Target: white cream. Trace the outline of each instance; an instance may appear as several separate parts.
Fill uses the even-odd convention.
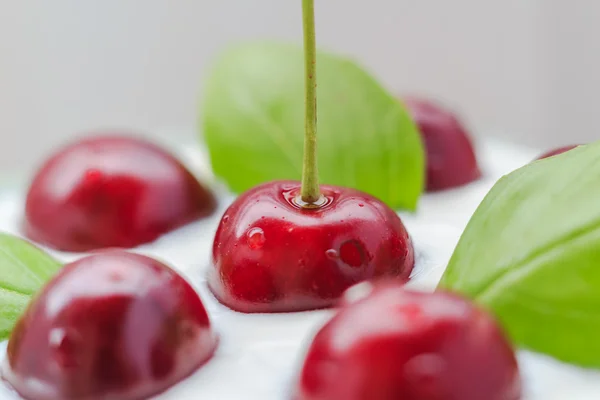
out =
[[[221,338],[220,345],[214,358],[192,376],[161,395],[157,399],[189,400],[204,399],[227,400],[287,400],[305,351],[313,335],[332,314],[331,310],[284,314],[243,314],[234,312],[219,304],[207,289],[203,278],[209,259],[213,235],[221,214],[217,213],[214,217],[188,226],[164,237],[152,244],[139,247],[135,251],[162,259],[185,275],[197,288],[208,310],[214,326]],[[481,200],[499,177],[525,164],[538,155],[536,151],[490,142],[478,149],[485,178],[475,183],[459,189],[426,195],[422,198],[417,215],[401,214],[414,243],[417,256],[413,278],[409,285],[418,290],[432,290],[436,285],[466,223]],[[519,350],[519,359],[525,385],[525,400],[597,399],[600,392],[600,372],[587,370],[563,364],[548,357]],[[0,188],[0,230],[18,234],[18,223],[21,216],[24,194],[11,187]],[[205,156],[194,145],[183,149],[179,155],[199,175],[210,178]],[[0,400],[19,398],[4,386],[0,386]],[[53,253],[63,261],[75,260],[82,254]],[[221,207],[221,213],[231,201],[231,197],[223,193]],[[0,355],[5,353],[5,344],[0,344]],[[358,289],[353,295],[363,295]]]

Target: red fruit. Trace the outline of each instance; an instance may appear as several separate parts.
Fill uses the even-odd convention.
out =
[[[425,143],[427,167],[426,190],[430,192],[452,188],[464,185],[480,178],[481,174],[476,158],[472,143],[467,132],[462,124],[454,114],[439,105],[423,99],[409,97],[404,99],[404,103],[411,114],[420,131]]]
[[[560,147],[549,151],[539,156],[536,160],[544,159],[553,156],[566,152],[573,149],[577,147],[579,145],[568,145],[566,146]]]
[[[520,399],[520,380],[515,355],[502,332],[491,317],[465,300],[453,294],[443,292],[429,293],[407,291],[398,285],[387,284],[377,287],[365,298],[344,307],[316,335],[307,354],[296,391],[295,400],[514,400]]]
[[[212,331],[207,313],[197,293],[183,278],[162,263],[145,256],[118,251],[110,251],[92,255],[69,264],[37,295],[16,325],[8,344],[8,362],[3,371],[3,377],[24,398],[34,400],[73,399],[99,400],[103,399],[120,400],[143,399],[163,391],[192,373],[211,357],[218,342]]]
[[[209,271],[208,282],[212,291],[221,302],[235,310],[243,312],[280,312],[316,309],[334,305],[346,289],[357,282],[380,277],[394,277],[401,281],[407,280],[413,268],[414,254],[410,239],[399,217],[388,207],[370,195],[351,189],[324,185],[320,187],[325,200],[321,206],[311,209],[298,204],[300,183],[291,181],[278,181],[261,185],[241,195],[224,214],[217,231],[213,246],[213,266]]]
[[[67,146],[48,160],[34,178],[27,197],[25,213],[25,233],[29,238],[59,250],[70,251],[82,251],[112,247],[132,247],[151,241],[168,232],[201,217],[211,214],[217,208],[215,199],[178,160],[154,144],[135,138],[111,136],[104,136],[83,140]]]

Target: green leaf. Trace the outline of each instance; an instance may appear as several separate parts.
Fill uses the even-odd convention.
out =
[[[457,246],[439,286],[464,293],[494,312],[517,344],[535,351],[546,353],[564,361],[591,367],[600,367],[600,247],[600,142],[572,150],[567,153],[532,163],[502,178],[487,195],[472,217]]]
[[[61,267],[60,263],[38,248],[24,240],[8,234],[0,233],[0,341],[8,338],[16,322],[25,310],[31,298]]]
[[[232,47],[220,57],[207,83],[202,114],[203,132],[215,174],[226,182],[233,191],[240,192],[271,179],[301,179],[304,126],[304,69],[302,48],[292,45],[261,42]],[[352,187],[374,195],[395,208],[414,209],[423,186],[424,174],[424,157],[422,143],[416,127],[401,103],[381,87],[371,76],[350,60],[320,51],[317,62],[318,120],[318,158],[321,183]]]

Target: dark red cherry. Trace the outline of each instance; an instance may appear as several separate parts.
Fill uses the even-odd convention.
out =
[[[75,399],[98,400],[126,400],[143,399],[163,391],[192,373],[210,358],[216,348],[217,338],[211,329],[208,315],[198,295],[186,281],[166,265],[145,256],[119,251],[107,251],[88,256],[65,266],[32,301],[12,332],[8,345],[8,362],[2,371],[3,377],[23,398],[33,400]]]
[[[295,392],[294,400],[514,400],[520,399],[520,378],[514,353],[501,330],[490,316],[461,297],[445,292],[430,293],[407,291],[398,284],[375,285],[370,294],[342,308],[316,335],[308,351]]]
[[[117,247],[129,248],[154,240],[163,234],[213,212],[216,206],[215,198],[177,159],[152,143],[136,138],[112,136],[100,136],[82,140],[66,147],[51,157],[35,176],[28,192],[25,211],[25,233],[29,238],[58,250],[71,251],[86,251],[100,248]]]
[[[263,184],[241,195],[226,211],[219,225],[213,244],[213,264],[208,275],[209,286],[217,298],[232,309],[243,312],[280,312],[316,309],[333,306],[347,288],[358,282],[374,278],[392,277],[404,282],[408,279],[414,264],[413,248],[408,234],[398,216],[388,207],[370,195],[351,189],[322,185],[323,203],[317,208],[305,208],[298,202],[300,183],[291,181],[279,181]]]
[[[550,157],[566,152],[573,149],[577,147],[579,145],[568,145],[566,146],[560,147],[546,152],[539,156],[536,160],[544,159]]]
[[[414,97],[405,97],[404,102],[418,127],[424,141],[426,152],[426,163],[427,167],[426,186],[427,191],[435,191],[453,188],[467,184],[480,178],[481,174],[471,140],[464,126],[454,114],[441,106],[430,101]]]

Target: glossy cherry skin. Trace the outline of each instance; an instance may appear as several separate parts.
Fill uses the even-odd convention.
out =
[[[418,127],[424,141],[426,153],[426,190],[430,192],[453,188],[467,184],[481,178],[481,173],[471,140],[467,131],[459,119],[451,112],[438,104],[422,99],[414,97],[406,97],[403,101]]]
[[[254,188],[238,197],[225,213],[219,225],[213,244],[212,265],[208,275],[208,284],[218,300],[235,310],[243,312],[288,312],[323,308],[335,305],[347,288],[358,282],[375,278],[390,277],[403,281],[408,279],[414,265],[414,252],[410,238],[400,218],[387,206],[375,198],[357,190],[325,185],[320,186],[325,203],[316,209],[305,208],[297,203],[301,184],[291,181],[275,181]]]
[[[566,152],[575,148],[579,146],[577,145],[568,145],[566,146],[560,147],[546,152],[539,156],[536,160],[544,159],[550,157]]]
[[[295,400],[518,400],[521,392],[518,368],[514,353],[501,330],[490,316],[461,297],[445,292],[428,293],[408,291],[399,285],[387,283],[375,286],[371,293],[353,303],[347,304],[318,332],[308,350],[295,392]]]
[[[8,345],[8,362],[3,368],[3,377],[24,399],[37,400],[70,399],[101,400],[126,400],[143,399],[163,391],[192,373],[211,357],[217,345],[217,339],[211,328],[208,315],[197,293],[184,279],[166,265],[145,256],[119,251],[103,251],[66,265],[32,301],[12,332]]]
[[[66,251],[83,251],[113,247],[130,248],[156,239],[161,235],[213,212],[216,207],[216,199],[177,159],[157,146],[142,139],[118,136],[98,136],[73,143],[52,156],[43,166],[34,178],[26,199],[24,231],[29,238],[55,249]]]

